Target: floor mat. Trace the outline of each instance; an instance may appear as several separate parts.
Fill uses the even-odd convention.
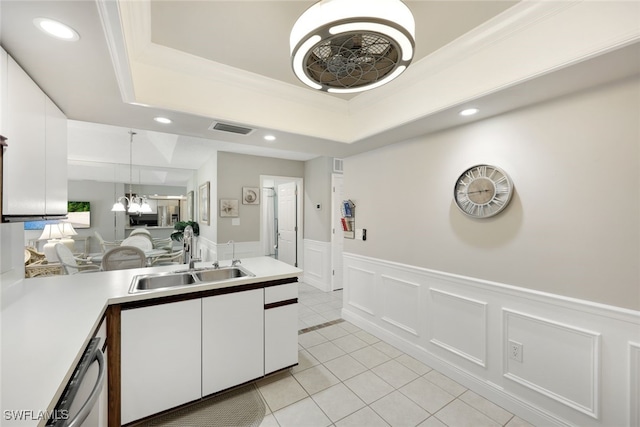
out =
[[[256,427],[260,425],[265,415],[265,405],[254,383],[239,388],[164,415],[155,418],[136,426],[151,427]]]

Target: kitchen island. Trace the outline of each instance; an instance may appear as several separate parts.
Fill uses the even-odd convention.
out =
[[[242,259],[242,266],[255,275],[212,283],[197,284],[174,288],[133,294],[129,292],[133,277],[140,274],[185,270],[186,266],[171,266],[81,274],[76,275],[19,280],[9,285],[3,285],[2,302],[2,395],[2,426],[45,426],[47,411],[53,410],[85,348],[107,313],[109,307],[136,304],[144,305],[145,300],[187,298],[218,289],[260,284],[265,282],[292,281],[302,274],[301,270],[268,257]],[[196,263],[197,268],[210,267],[210,263]]]

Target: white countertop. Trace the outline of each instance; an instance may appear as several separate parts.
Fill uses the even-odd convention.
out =
[[[134,275],[156,272],[184,270],[186,265],[170,266],[26,279],[3,287],[1,316],[2,340],[0,349],[1,363],[1,399],[0,426],[29,426],[44,425],[46,421],[38,420],[38,413],[53,409],[108,305],[126,302],[194,292],[210,289],[295,277],[302,274],[302,270],[268,257],[242,259],[241,265],[256,276],[214,283],[132,294],[128,292]],[[27,420],[15,421],[6,419],[5,411],[32,411]],[[198,268],[211,266],[210,261],[195,264]],[[229,265],[229,261],[221,263],[221,267]]]

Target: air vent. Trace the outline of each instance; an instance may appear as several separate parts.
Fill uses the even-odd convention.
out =
[[[343,173],[343,159],[338,158],[334,158],[333,161],[333,172],[339,173]]]
[[[211,130],[216,130],[220,131],[233,133],[237,134],[246,135],[250,134],[254,129],[244,127],[230,124],[226,123],[215,122],[208,128]]]

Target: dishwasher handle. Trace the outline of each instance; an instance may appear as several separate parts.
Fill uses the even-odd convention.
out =
[[[92,358],[90,364],[97,360],[99,366],[98,377],[96,382],[88,398],[74,418],[68,422],[67,427],[78,427],[84,422],[93,408],[102,390],[105,378],[105,371],[106,369],[104,355],[101,349],[97,347]]]

